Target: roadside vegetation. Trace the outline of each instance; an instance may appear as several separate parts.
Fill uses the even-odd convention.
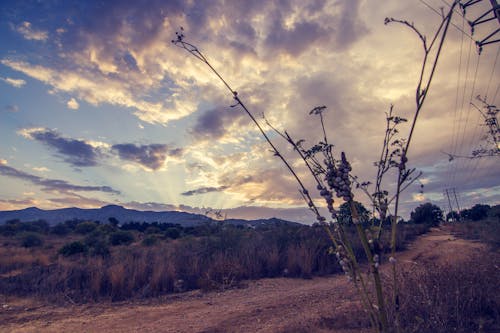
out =
[[[105,223],[74,220],[52,226],[43,221],[26,222],[10,221],[0,226],[0,293],[4,295],[34,297],[54,303],[72,303],[105,302],[149,298],[196,289],[207,291],[223,291],[227,289],[245,287],[247,280],[274,277],[299,278],[307,279],[332,274],[344,274],[321,225],[317,224],[311,226],[285,223],[276,223],[257,227],[237,226],[221,221],[186,227],[176,224],[144,223],[137,222],[121,224],[111,219]],[[419,206],[412,212],[410,221],[398,223],[398,250],[404,250],[409,242],[433,227],[447,227],[458,237],[483,242],[489,245],[488,251],[459,263],[437,263],[428,260],[410,268],[403,267],[398,274],[400,292],[397,305],[403,332],[494,332],[500,325],[500,297],[496,291],[500,287],[498,277],[499,212],[500,206],[480,206],[481,210],[486,212],[480,219],[472,220],[469,213],[478,211],[477,207],[457,213],[461,220],[445,222],[442,211],[434,204],[426,203]],[[360,329],[369,327],[369,322],[350,322],[356,318],[363,318],[362,308],[352,308],[352,318],[331,318],[322,323],[322,328],[358,325]],[[357,237],[355,227],[347,214],[342,217],[355,254],[364,266],[362,246]],[[390,239],[381,238],[381,263],[387,262],[390,255]],[[396,309],[388,308],[389,319]],[[383,223],[383,228],[390,228],[390,223]],[[390,288],[385,296],[391,297]]]
[[[178,224],[133,222],[120,225],[113,219],[106,223],[71,220],[51,227],[46,221],[22,222],[14,220],[0,226],[0,293],[23,296],[37,296],[54,302],[67,301],[78,303],[102,300],[116,301],[125,299],[150,297],[195,289],[218,290],[244,286],[244,280],[274,277],[310,278],[314,276],[341,273],[342,271],[327,235],[319,224],[311,226],[286,223],[274,223],[257,227],[230,224],[223,221],[212,222],[192,227],[183,227]],[[430,223],[403,223],[399,226],[398,249],[404,249],[407,243],[428,230]],[[347,237],[351,239],[355,255],[363,262],[363,248],[356,236],[356,230],[349,220],[349,216],[345,216]],[[390,239],[383,238],[380,245],[384,252],[390,251]]]

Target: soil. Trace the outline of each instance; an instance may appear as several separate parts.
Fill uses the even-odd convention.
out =
[[[368,331],[366,319],[359,315],[360,307],[357,296],[352,285],[344,276],[336,275],[327,277],[315,277],[309,280],[281,278],[259,280],[247,282],[243,288],[227,290],[223,292],[206,292],[196,291],[171,295],[156,299],[117,303],[101,303],[81,305],[72,304],[70,299],[66,305],[51,305],[32,299],[0,296],[0,332],[202,332],[206,333],[227,332],[325,332],[351,333]],[[445,228],[433,229],[410,244],[409,249],[398,254],[397,258],[399,265],[422,265],[429,261],[443,262],[460,261],[474,254],[486,250],[483,244],[456,238]],[[386,274],[389,263],[382,266],[382,274]]]

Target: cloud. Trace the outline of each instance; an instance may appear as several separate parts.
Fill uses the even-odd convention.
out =
[[[237,132],[238,128],[241,134],[242,127],[249,123],[249,120],[243,112],[237,108],[216,108],[204,112],[198,117],[194,126],[191,131],[191,133],[197,140],[213,140],[220,139],[227,134],[232,134],[233,129]]]
[[[203,187],[196,189],[188,191],[181,193],[181,195],[186,196],[191,196],[196,195],[209,193],[214,192],[221,192],[227,189],[229,187],[227,186],[221,186],[219,187]]]
[[[47,172],[51,170],[46,167],[34,167],[32,168],[34,171],[41,172]]]
[[[5,111],[10,112],[19,112],[19,107],[16,105],[8,105],[4,107]]]
[[[282,50],[292,55],[296,56],[298,55],[315,43],[322,40],[327,42],[332,30],[325,29],[317,23],[304,21],[295,23],[292,27],[288,28],[284,27],[284,22],[281,20],[276,20],[265,42],[268,47],[272,49],[274,48]]]
[[[129,143],[124,144],[117,144],[112,146],[112,150],[116,151],[121,159],[135,162],[151,170],[158,170],[163,166],[168,157],[179,157],[182,153],[182,149],[179,148],[175,149],[171,149],[168,145],[162,144],[137,145]]]
[[[56,198],[49,198],[46,200],[53,204],[61,205],[62,207],[66,207],[70,206],[72,207],[87,208],[92,208],[101,207],[109,204],[109,202],[101,200],[94,198],[89,198],[75,193],[66,193],[68,196]]]
[[[152,202],[142,202],[132,201],[130,202],[122,203],[123,206],[130,209],[133,209],[145,211],[175,211],[179,210],[179,206],[175,205],[162,203]],[[185,207],[189,209],[182,209],[185,211],[189,211],[193,208],[189,207]]]
[[[76,185],[63,180],[45,178],[33,175],[25,172],[6,165],[7,164],[0,164],[0,175],[8,177],[20,179],[31,183],[37,186],[41,186],[43,191],[48,192],[53,192],[66,193],[69,191],[100,192],[116,194],[120,194],[120,192],[108,186],[92,186]]]
[[[67,106],[69,109],[76,110],[79,108],[79,104],[76,100],[75,98],[71,98],[67,103]]]
[[[0,62],[4,65],[52,86],[56,92],[65,92],[75,94],[78,98],[87,102],[92,105],[97,106],[104,103],[133,109],[136,116],[144,122],[153,123],[163,123],[182,118],[196,111],[197,102],[185,100],[181,102],[176,94],[154,101],[149,101],[143,96],[157,84],[153,82],[151,77],[145,77],[140,74],[109,75],[106,69],[96,70],[92,63],[88,64],[90,68],[84,67],[78,70],[74,70],[82,60],[75,58],[75,64],[68,65],[72,69],[56,68],[51,68],[39,65],[35,65],[22,61],[4,58]]]
[[[164,165],[168,158],[178,158],[183,155],[184,151],[182,148],[174,148],[164,144],[158,144],[138,145],[130,143],[116,144],[112,146],[104,142],[70,138],[62,136],[61,134],[54,130],[43,128],[30,128],[20,130],[19,134],[29,139],[35,140],[44,144],[56,152],[57,155],[62,157],[65,162],[76,167],[90,167],[99,165],[105,157],[109,157],[109,154],[116,153],[120,159],[137,163],[149,170],[157,171]]]
[[[12,210],[21,209],[18,207],[26,207],[35,206],[37,205],[37,201],[35,199],[31,198],[26,198],[22,199],[0,199],[0,210]]]
[[[15,28],[15,30],[21,34],[22,34],[25,39],[30,40],[44,41],[48,39],[48,33],[47,31],[39,30],[33,28],[31,23],[27,21],[24,21]]]
[[[76,167],[86,167],[95,166],[98,164],[98,160],[101,155],[100,149],[95,147],[86,141],[63,137],[56,131],[44,128],[33,128],[29,129],[24,129],[19,132],[24,137],[38,141],[46,145],[57,152],[57,154],[62,156],[64,161]]]
[[[10,85],[17,88],[20,88],[26,84],[26,81],[22,79],[15,79],[7,77],[5,78],[0,78],[0,80],[1,80]]]

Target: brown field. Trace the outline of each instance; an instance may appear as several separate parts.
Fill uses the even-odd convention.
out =
[[[239,289],[233,289],[222,292],[203,292],[198,290],[140,301],[120,302],[116,303],[104,302],[81,305],[71,304],[70,300],[64,305],[50,305],[39,300],[9,296],[0,296],[0,332],[7,332],[347,332],[368,332],[368,323],[365,319],[352,287],[344,276],[335,275],[327,277],[315,277],[311,279],[294,279],[282,278],[264,279],[247,282]],[[401,266],[410,271],[430,264],[446,265],[451,262],[455,265],[466,262],[469,258],[488,253],[487,246],[479,242],[457,238],[451,234],[450,228],[432,229],[430,233],[421,236],[409,246],[408,250],[399,254],[398,259]],[[383,273],[389,268],[384,266]]]

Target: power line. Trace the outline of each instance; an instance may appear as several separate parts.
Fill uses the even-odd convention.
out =
[[[455,153],[456,145],[457,141],[456,134],[457,128],[456,130],[457,124],[457,115],[460,86],[460,82],[462,67],[463,44],[464,44],[464,33],[461,34],[461,39],[459,57],[459,64],[457,74],[457,80],[456,89],[455,102],[454,115],[452,135],[452,139],[451,144],[450,153]],[[449,186],[453,179],[451,170],[455,168],[455,164],[449,164],[448,171],[448,178],[447,185]],[[464,25],[465,19],[462,15],[462,28]]]
[[[500,51],[500,44],[499,47],[498,47],[494,63],[493,68],[491,72],[487,87],[486,92],[484,97],[485,99],[487,98],[490,86],[493,76],[494,73],[496,69],[496,66],[498,58]]]
[[[442,13],[430,5],[424,0],[419,0],[420,2],[430,9],[439,16],[442,17],[443,17]],[[450,22],[450,24],[465,35],[470,39],[474,41],[475,41],[473,37],[462,29],[452,22]],[[463,14],[459,12],[458,12],[455,8],[454,11],[461,15]],[[446,2],[445,2],[447,5],[451,7],[451,5]]]

